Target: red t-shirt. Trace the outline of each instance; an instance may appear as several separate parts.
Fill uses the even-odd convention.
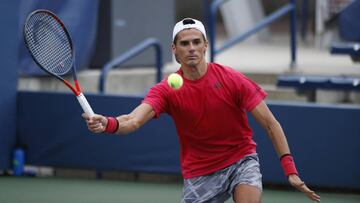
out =
[[[259,87],[259,86],[239,72],[227,67],[214,63],[209,63],[207,71],[203,77],[194,81],[188,80],[183,77],[184,83],[182,87],[178,90],[171,89],[167,84],[166,78],[151,88],[147,94],[143,102],[151,105],[156,114],[155,117],[159,117],[161,113],[168,113],[173,119],[175,123],[180,143],[181,153],[181,161],[182,173],[184,178],[190,178],[205,175],[226,167],[238,161],[246,155],[256,152],[256,144],[253,140],[253,133],[248,123],[247,114],[267,96],[266,92]],[[182,69],[176,72],[183,76]]]

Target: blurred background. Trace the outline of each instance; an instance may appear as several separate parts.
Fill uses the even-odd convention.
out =
[[[181,179],[179,160],[179,148],[175,127],[170,117],[166,115],[150,122],[137,132],[125,137],[95,135],[88,132],[81,116],[81,109],[71,93],[61,82],[46,74],[34,63],[24,45],[23,28],[26,17],[32,10],[49,9],[61,18],[69,31],[74,43],[79,82],[95,113],[114,116],[129,112],[138,105],[149,88],[161,79],[180,68],[171,53],[171,37],[174,24],[185,17],[200,19],[205,25],[210,46],[207,52],[207,60],[229,66],[243,73],[258,83],[270,94],[265,100],[284,128],[301,175],[306,183],[322,193],[324,202],[360,202],[360,165],[356,158],[360,151],[360,62],[360,0],[282,0],[273,1],[259,0],[91,0],[2,0],[0,4],[1,11],[0,56],[2,62],[0,78],[0,104],[2,111],[0,117],[0,202],[48,202],[48,198],[63,202],[180,202],[182,177]],[[306,198],[291,189],[282,173],[278,159],[266,134],[250,116],[249,118],[258,147],[265,189],[263,202],[307,202]],[[43,191],[48,189],[51,193],[47,196]]]

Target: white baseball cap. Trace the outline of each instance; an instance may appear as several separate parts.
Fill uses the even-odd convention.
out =
[[[188,29],[193,28],[198,30],[202,33],[206,40],[206,33],[205,28],[202,22],[199,21],[195,19],[191,18],[186,18],[175,24],[173,31],[173,41],[178,33],[185,29]]]

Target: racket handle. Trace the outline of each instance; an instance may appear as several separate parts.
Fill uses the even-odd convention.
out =
[[[83,94],[84,93],[80,93],[80,95],[76,96],[82,108],[85,113],[89,114],[89,116],[93,116],[94,114],[94,113],[92,109],[87,100]]]

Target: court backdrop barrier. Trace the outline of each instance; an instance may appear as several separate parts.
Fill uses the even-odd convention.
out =
[[[11,162],[12,150],[15,144],[16,130],[16,120],[17,83],[17,72],[18,62],[17,64],[18,51],[16,46],[13,45],[17,43],[18,36],[13,34],[18,32],[19,6],[19,0],[12,1],[0,1],[0,23],[3,27],[0,32],[0,38],[1,42],[0,51],[1,69],[0,80],[0,106],[1,110],[0,117],[0,173],[4,170],[11,169]]]
[[[158,119],[154,119],[135,132],[125,136],[98,134],[93,134],[87,130],[86,125],[81,116],[82,110],[72,95],[67,93],[31,92],[18,92],[18,111],[17,120],[19,144],[25,147],[26,159],[26,164],[31,165],[59,167],[63,168],[90,169],[103,171],[110,170],[180,174],[179,147],[175,126],[171,118],[164,114]],[[356,161],[356,155],[360,154],[359,144],[360,140],[360,107],[352,105],[328,105],[297,103],[284,103],[267,101],[268,105],[282,125],[286,134],[300,174],[308,185],[329,188],[336,188],[360,190],[360,163]],[[254,130],[254,138],[258,145],[258,151],[264,183],[283,184],[287,181],[280,166],[279,160],[265,131],[249,115],[250,123]],[[141,102],[142,98],[125,96],[87,94],[88,100],[92,106],[95,113],[113,116],[129,112]]]

